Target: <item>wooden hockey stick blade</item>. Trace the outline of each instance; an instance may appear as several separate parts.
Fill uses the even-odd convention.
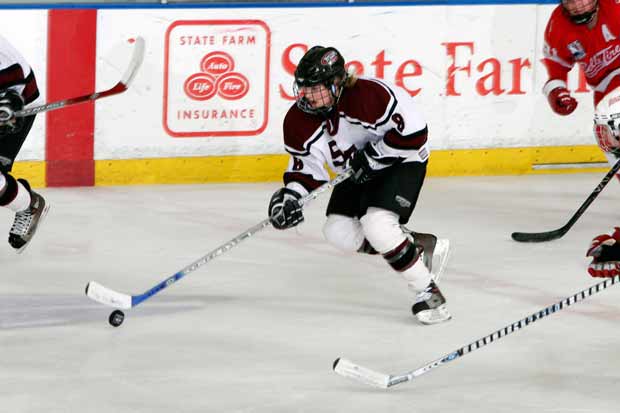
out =
[[[386,374],[380,373],[358,365],[346,359],[339,358],[334,361],[333,370],[339,375],[361,382],[365,384],[384,389],[389,387],[390,376]]]
[[[135,40],[134,50],[129,64],[120,81],[111,88],[103,91],[58,101],[49,103],[39,106],[27,108],[14,112],[14,117],[21,117],[30,116],[38,113],[50,111],[73,105],[96,100],[105,97],[116,95],[126,91],[136,75],[142,63],[144,57],[145,43],[143,37],[136,37]]]
[[[90,281],[86,287],[86,295],[91,299],[105,305],[122,309],[128,309],[132,308],[132,297],[129,295],[117,292],[106,287],[94,281]]]

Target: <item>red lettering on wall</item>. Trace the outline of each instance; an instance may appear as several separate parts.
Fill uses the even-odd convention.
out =
[[[530,58],[519,57],[504,61],[495,56],[483,58],[475,55],[475,44],[472,40],[468,42],[446,42],[441,44],[445,49],[449,64],[446,74],[446,80],[444,96],[461,96],[464,88],[470,85],[474,86],[472,92],[480,96],[495,95],[524,95],[529,92],[527,85],[531,83],[529,72],[533,67]],[[354,71],[358,76],[363,76],[369,65],[374,67],[373,78],[386,79],[386,73],[390,72],[389,66],[394,65],[396,69],[392,81],[398,86],[404,89],[412,96],[418,95],[422,90],[422,82],[413,78],[421,77],[424,71],[422,64],[413,58],[398,62],[388,58],[389,49],[383,49],[378,52],[370,63],[359,60],[348,60],[345,65],[348,72]],[[308,45],[301,43],[294,43],[284,49],[281,59],[282,68],[286,74],[293,77],[299,57],[309,49]],[[280,97],[286,100],[295,100],[289,85],[278,84]],[[580,67],[579,74],[579,86],[576,92],[588,92],[587,86],[583,72]],[[510,73],[505,66],[503,71],[502,65],[510,64]],[[524,91],[523,78],[527,83]]]
[[[456,51],[458,47],[467,47],[472,55],[474,51],[474,42],[448,42],[446,43],[442,43],[446,48],[447,55],[451,58],[451,63],[448,69],[448,76],[446,86],[446,96],[461,96],[456,90],[455,83],[455,75],[457,71],[464,71],[469,77],[471,74],[471,64],[469,60],[466,66],[461,67],[456,65]]]
[[[354,72],[355,70],[356,75],[361,76],[364,74],[364,68],[361,62],[353,60],[346,63],[345,64],[345,68],[348,72],[350,67],[353,67]]]
[[[292,44],[285,49],[283,53],[281,62],[285,72],[292,76],[293,76],[297,65],[293,63],[290,56],[294,49],[300,49],[304,55],[308,49],[307,45],[299,43],[294,43],[296,44]],[[288,100],[295,100],[295,97],[287,94],[286,90],[290,89],[290,85],[285,89],[280,83],[279,88],[279,93],[282,98]]]
[[[410,89],[406,87],[404,80],[410,77],[420,76],[422,73],[422,67],[417,61],[413,60],[407,60],[400,65],[397,70],[395,77],[395,84],[403,88],[412,96],[416,96],[421,90],[421,88],[414,89]],[[411,69],[408,68],[411,67]]]
[[[490,66],[492,70],[488,74],[481,76],[479,80],[476,83],[476,89],[479,95],[484,96],[488,95],[489,93],[493,93],[493,95],[500,95],[505,91],[501,87],[501,65],[498,59],[493,58],[489,58],[480,63],[477,67],[478,72],[483,72],[486,66]],[[489,79],[490,81],[490,86],[485,85]]]
[[[370,64],[375,67],[375,77],[383,79],[385,78],[385,71],[384,73],[385,66],[393,64],[392,63],[392,61],[386,60],[385,57],[385,50],[383,50],[377,54],[375,60]]]
[[[515,59],[509,60],[512,66],[512,89],[508,93],[509,95],[524,94],[526,93],[521,89],[522,69],[525,68],[531,68],[531,64],[529,59],[522,60],[520,57]]]

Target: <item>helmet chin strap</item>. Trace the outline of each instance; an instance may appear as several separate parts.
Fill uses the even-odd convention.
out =
[[[569,15],[569,17],[573,23],[580,25],[587,24],[591,22],[595,15],[598,9],[598,7],[593,10],[593,11],[576,15]]]
[[[569,13],[567,9],[564,6],[563,11],[572,22],[578,25],[582,25],[590,23],[594,18],[599,8],[598,2],[596,2],[595,7],[590,11],[574,15]]]

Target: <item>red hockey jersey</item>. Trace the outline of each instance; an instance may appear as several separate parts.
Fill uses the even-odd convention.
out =
[[[581,66],[585,75],[587,82],[594,91],[594,105],[598,103],[607,92],[620,86],[620,0],[599,0],[599,7],[596,25],[590,30],[587,24],[578,25],[573,23],[563,10],[562,6],[558,5],[550,17],[545,32],[544,57],[543,61],[549,74],[549,80],[544,88],[545,95],[558,86],[566,87],[567,75],[576,62]]]

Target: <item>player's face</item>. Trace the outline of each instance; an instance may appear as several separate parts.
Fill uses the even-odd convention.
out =
[[[586,23],[592,19],[593,15],[597,8],[598,4],[597,0],[562,0],[562,4],[564,8],[571,18],[575,23]]]
[[[312,109],[319,109],[325,107],[331,107],[334,103],[334,99],[332,94],[328,88],[322,84],[311,86],[303,86],[299,88],[298,98],[302,98],[306,100],[310,105]]]

